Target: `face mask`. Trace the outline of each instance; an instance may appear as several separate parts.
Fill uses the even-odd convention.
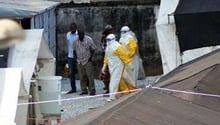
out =
[[[106,42],[106,45],[109,46],[110,44],[110,42]]]
[[[110,39],[106,39],[106,43],[108,46],[111,41]]]
[[[126,33],[121,33],[121,36],[123,39],[126,35]]]

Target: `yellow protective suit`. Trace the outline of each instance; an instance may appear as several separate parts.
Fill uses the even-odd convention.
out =
[[[134,86],[136,87],[138,85],[136,85],[138,77],[139,69],[139,59],[137,47],[137,42],[133,36],[129,33],[129,30],[128,32],[123,34],[124,35],[121,35],[120,41],[119,41],[124,49],[125,49],[129,57],[130,59],[131,57],[131,63],[127,65],[126,64],[125,70],[123,74],[123,78],[124,78],[126,82],[130,83]]]
[[[127,83],[123,80],[122,75],[124,70],[124,66],[132,61],[130,59],[123,48],[117,41],[113,40],[108,43],[107,44],[106,50],[105,51],[104,64],[103,68],[104,67],[108,64],[108,66],[110,73],[111,78],[110,79],[110,83],[109,85],[110,93],[114,93],[120,91],[126,91],[132,89],[136,88],[135,87]],[[111,94],[109,98],[113,100],[116,99],[116,94]]]

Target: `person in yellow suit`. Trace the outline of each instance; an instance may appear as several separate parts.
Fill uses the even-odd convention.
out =
[[[133,89],[135,89],[135,87],[130,84],[125,82],[122,77],[125,65],[129,64],[131,61],[131,60],[126,53],[122,46],[116,40],[116,38],[114,34],[110,34],[106,37],[107,45],[105,52],[104,63],[102,68],[102,72],[105,73],[105,69],[107,64],[110,72],[110,87],[109,85],[110,92],[110,96],[108,100],[106,101],[111,101],[116,99],[117,94],[111,94],[120,91],[127,91]],[[126,92],[125,94],[127,94]]]
[[[137,40],[133,32],[131,31],[130,30],[128,26],[123,26],[120,31],[121,31],[121,39],[120,37],[119,44],[120,42],[122,46],[126,51],[126,52],[131,59],[131,63],[125,67],[125,70],[123,74],[123,78],[124,78],[126,82],[130,83],[134,86],[137,87],[137,82],[139,71],[139,58],[138,49]]]

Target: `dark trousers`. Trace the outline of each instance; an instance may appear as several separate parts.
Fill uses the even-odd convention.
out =
[[[75,68],[76,70],[75,65],[75,60],[72,58],[68,58],[67,62],[68,60],[68,63],[70,74],[69,74],[71,86],[72,90],[76,90],[75,76]]]
[[[94,75],[94,68],[92,62],[88,62],[88,63],[84,65],[81,64],[77,64],[77,68],[79,75],[81,88],[82,92],[87,92],[87,86],[88,86],[90,92],[94,92],[97,90],[95,90]],[[88,81],[87,79],[88,77]],[[87,85],[88,83],[89,85]],[[89,83],[88,82],[89,80]]]

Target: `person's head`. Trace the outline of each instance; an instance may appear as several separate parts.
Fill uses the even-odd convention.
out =
[[[83,41],[85,34],[83,29],[79,29],[78,32],[79,40],[82,41]]]
[[[129,32],[130,30],[131,29],[127,26],[123,26],[120,31],[122,34],[125,33]]]
[[[106,38],[106,42],[109,43],[114,42],[112,41],[116,41],[116,36],[113,34],[109,34]]]
[[[111,33],[113,33],[113,29],[111,25],[106,25],[104,31],[103,30],[103,35],[107,36],[108,35]]]
[[[77,28],[76,23],[71,23],[70,28],[71,33],[74,34],[76,32]]]
[[[106,25],[104,31],[109,32],[113,33],[111,32],[113,32],[113,27],[110,25]]]
[[[105,29],[113,29],[111,25],[109,24],[105,26]]]
[[[123,26],[120,31],[121,33],[121,37],[123,37],[127,35],[130,31],[130,28],[127,26]]]

